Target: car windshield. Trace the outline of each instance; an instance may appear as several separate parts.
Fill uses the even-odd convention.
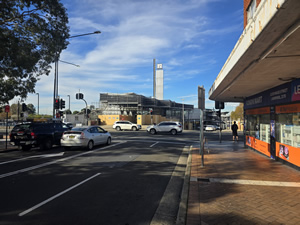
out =
[[[83,131],[87,129],[88,128],[78,127],[74,127],[76,128],[72,128],[72,131]]]
[[[18,124],[20,125],[16,125],[13,129],[14,130],[26,129],[30,128],[31,124]]]

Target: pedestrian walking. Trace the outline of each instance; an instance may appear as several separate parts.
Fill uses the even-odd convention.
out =
[[[236,123],[236,121],[234,121],[234,123],[231,127],[233,137],[233,141],[236,141],[234,140],[238,141],[238,134],[237,133],[238,127]]]

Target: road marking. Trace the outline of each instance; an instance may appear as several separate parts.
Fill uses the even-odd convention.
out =
[[[0,175],[0,179],[3,178],[14,175],[26,172],[40,168],[50,165],[65,161],[78,157],[84,155],[92,153],[97,151],[102,150],[119,145],[126,142],[120,142],[109,146],[107,146],[103,148],[99,148],[94,150],[81,153],[75,155],[60,159],[48,162],[34,166],[30,167],[15,171],[3,174]]]
[[[290,182],[274,181],[270,181],[252,180],[247,180],[235,179],[217,178],[199,178],[191,177],[190,181],[199,181],[215,183],[223,183],[234,184],[249,185],[268,186],[288,187],[300,187],[300,182]]]
[[[35,158],[47,158],[59,156],[63,156],[64,154],[64,152],[62,152],[60,153],[49,154],[41,155],[31,156],[23,158],[12,160],[4,162],[1,162],[0,165],[6,164],[14,162],[21,161],[26,159]]]
[[[59,193],[36,205],[20,213],[19,214],[20,217],[25,215],[38,208],[42,206],[64,194],[79,186],[96,177],[102,173],[98,173],[94,175],[73,186]]]
[[[160,142],[156,142],[149,147],[151,148]]]

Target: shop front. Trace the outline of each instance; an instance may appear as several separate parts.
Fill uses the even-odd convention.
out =
[[[300,79],[298,79],[247,98],[246,98],[244,103],[246,131],[246,145],[267,156],[274,159],[283,161],[300,168]]]

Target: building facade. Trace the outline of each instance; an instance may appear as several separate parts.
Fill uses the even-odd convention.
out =
[[[178,120],[178,121],[182,121],[183,116],[181,116],[194,108],[193,105],[177,103],[173,101],[169,100],[160,100],[151,97],[147,97],[133,93],[118,94],[110,93],[100,93],[100,111],[102,115],[121,115],[130,116],[134,118],[134,122],[137,122],[137,115],[154,115],[161,116],[165,118],[174,118]]]
[[[255,150],[269,157],[286,163],[299,169],[300,165],[300,68],[299,60],[300,54],[300,0],[244,0],[244,28],[243,32],[230,55],[225,63],[209,92],[209,97],[211,100],[227,102],[244,102],[245,119],[244,123],[245,129],[246,145]]]

